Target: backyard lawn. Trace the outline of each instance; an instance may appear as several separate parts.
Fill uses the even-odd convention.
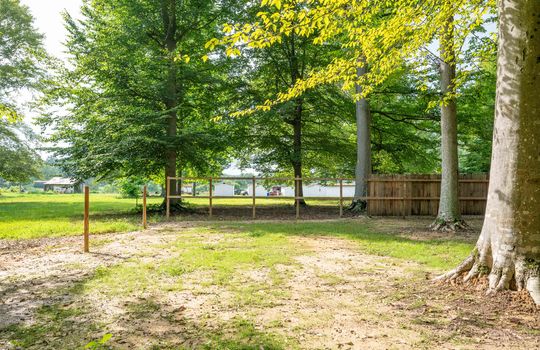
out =
[[[76,235],[82,233],[83,213],[83,194],[24,194],[2,193],[0,197],[0,238],[20,239]],[[135,199],[122,199],[118,195],[108,194],[91,194],[92,233],[123,232],[138,229],[140,218],[135,212]],[[160,202],[160,198],[151,198],[150,202]]]
[[[9,238],[0,241],[0,349],[134,349],[368,349],[495,348],[530,349],[539,347],[540,321],[527,297],[516,293],[499,293],[496,302],[486,304],[483,290],[461,285],[438,285],[431,282],[432,278],[453,267],[469,254],[478,234],[481,218],[467,218],[473,229],[466,234],[454,235],[425,230],[431,219],[352,218],[335,220],[285,221],[192,220],[182,216],[169,223],[153,218],[149,230],[140,230],[138,214],[131,213],[134,200],[123,200],[110,195],[93,195],[94,227],[106,233],[90,236],[90,254],[82,254],[81,223],[81,195],[2,196],[0,204],[2,235]],[[46,240],[28,238],[49,236]]]
[[[81,234],[83,225],[83,194],[54,194],[50,193],[36,194],[4,193],[0,197],[0,239],[21,239],[66,236]],[[141,214],[135,210],[135,199],[125,199],[116,194],[98,194],[90,193],[91,234],[134,231],[140,228],[141,220]],[[252,198],[241,198],[234,199],[214,199],[213,203],[216,209],[216,217],[220,214],[219,207],[232,209],[228,212],[234,212],[237,218],[251,218],[251,208]],[[194,213],[173,218],[177,220],[207,220],[208,199],[196,198],[190,198],[185,201]],[[272,212],[267,215],[288,213],[293,216],[292,199],[271,199],[259,198],[256,205],[260,208],[276,208],[283,209],[279,213]],[[337,201],[308,201],[320,208],[332,207],[333,217],[337,216]],[[148,204],[159,204],[164,200],[159,197],[148,197]],[[150,223],[164,220],[162,215],[149,215]],[[242,213],[240,207],[246,208]]]

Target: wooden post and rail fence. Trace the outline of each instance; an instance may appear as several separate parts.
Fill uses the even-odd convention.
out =
[[[344,200],[362,199],[367,201],[367,214],[374,216],[437,216],[440,191],[440,175],[373,175],[368,181],[368,197],[358,198],[344,195],[344,182],[354,183],[354,179],[342,178],[302,178],[268,177],[251,178],[241,177],[167,177],[166,196],[166,216],[170,217],[170,200],[194,198],[209,199],[209,216],[213,217],[214,199],[239,199],[247,197],[240,195],[215,195],[213,189],[215,181],[250,181],[252,190],[249,195],[252,199],[252,217],[256,218],[256,199],[290,199],[295,201],[296,218],[300,218],[301,211],[300,200],[331,200],[338,201],[339,211],[339,217],[343,216]],[[459,182],[459,198],[462,215],[484,215],[489,181],[487,174],[473,174],[471,175],[460,175]],[[330,182],[339,186],[339,196],[298,196],[299,184],[314,183],[317,182]],[[294,183],[294,196],[256,196],[256,182],[272,183],[283,187],[283,183]],[[173,181],[179,181],[183,183],[187,181],[203,181],[208,183],[208,195],[185,194],[171,194],[170,188]]]
[[[344,201],[356,198],[352,196],[344,196],[344,182],[354,183],[354,179],[338,178],[301,178],[267,177],[253,178],[237,177],[208,177],[204,178],[168,177],[166,187],[166,217],[170,218],[170,200],[186,198],[205,198],[209,200],[209,216],[213,217],[213,199],[240,199],[251,198],[252,218],[256,219],[256,209],[257,199],[291,199],[295,201],[296,216],[298,220],[301,215],[300,200],[338,200],[339,216],[343,216]],[[364,198],[359,198],[367,201],[367,214],[375,216],[437,216],[440,191],[440,175],[374,175],[368,181],[368,196]],[[489,179],[486,174],[476,174],[472,175],[460,175],[459,182],[459,198],[462,215],[484,215],[486,205]],[[235,195],[231,196],[215,195],[213,188],[215,181],[250,181],[252,190],[250,196]],[[339,196],[299,196],[298,191],[301,183],[331,182],[339,187]],[[177,194],[171,194],[171,181],[182,181],[208,181],[208,196],[197,196],[195,191],[190,195]],[[257,196],[257,181],[282,185],[286,183],[294,183],[294,196]],[[90,202],[89,187],[85,185],[84,190],[83,252],[89,252],[89,239],[90,227],[89,218]],[[147,186],[144,186],[142,192],[142,225],[145,230],[148,226],[147,219]]]
[[[90,202],[90,193],[89,186],[84,186],[84,206],[83,229],[83,250],[85,253],[89,253],[90,241],[89,243],[90,224],[89,220]],[[145,185],[142,191],[142,225],[145,230],[148,226],[147,221],[147,186]]]

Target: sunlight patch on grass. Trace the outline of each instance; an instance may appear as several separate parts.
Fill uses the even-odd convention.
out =
[[[24,239],[65,236],[82,234],[83,226],[83,194],[14,194],[8,193],[0,195],[0,239]],[[135,201],[131,199],[121,199],[118,195],[102,194],[90,194],[90,233],[95,234],[131,231],[140,229],[140,215],[135,212]],[[159,203],[161,198],[150,198],[148,203]]]
[[[376,227],[368,222],[359,222],[351,220],[346,221],[322,222],[276,223],[244,223],[230,224],[226,226],[243,231],[253,236],[263,237],[267,235],[302,236],[336,236],[354,240],[365,253],[382,256],[387,256],[415,262],[437,269],[446,269],[456,265],[469,255],[474,245],[458,238],[454,239],[439,239],[417,240],[379,231]]]

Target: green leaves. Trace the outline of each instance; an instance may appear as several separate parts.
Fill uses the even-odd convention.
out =
[[[193,171],[203,173],[220,169],[228,139],[223,124],[212,122],[211,117],[222,112],[223,106],[228,104],[226,88],[230,64],[222,54],[213,54],[209,60],[204,45],[218,33],[218,24],[226,20],[236,9],[235,2],[206,0],[177,1],[174,7],[167,1],[168,15],[163,17],[162,1],[94,0],[83,7],[84,20],[79,22],[68,18],[67,24],[70,35],[67,43],[72,69],[62,68],[58,70],[43,102],[45,106],[63,106],[67,113],[45,115],[41,122],[45,126],[55,130],[50,140],[64,146],[53,148],[65,168],[78,177],[123,177],[132,175],[147,177],[162,175],[167,153],[173,150],[178,156],[177,166],[187,172]],[[173,116],[177,119],[175,128],[167,123]],[[214,153],[210,162],[208,153]],[[174,34],[170,34],[171,28],[175,28]]]
[[[19,0],[0,0],[0,114],[0,118],[6,118],[12,121],[21,118],[18,114],[16,104],[13,100],[14,94],[25,87],[31,89],[36,87],[43,72],[40,63],[45,56],[42,46],[42,35],[37,32],[33,25],[33,19],[27,7],[20,4]]]

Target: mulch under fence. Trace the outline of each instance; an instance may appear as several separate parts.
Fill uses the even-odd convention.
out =
[[[203,212],[213,218],[216,208],[220,213],[219,217],[237,217],[242,216],[271,218],[273,214],[277,217],[289,216],[291,212],[297,218],[312,218],[344,216],[350,216],[346,209],[352,199],[344,193],[344,183],[354,181],[354,179],[332,178],[275,178],[271,177],[259,178],[230,177],[186,178],[169,177],[167,183],[167,216],[170,215],[169,203],[171,198],[182,198],[186,199],[199,198],[208,200],[208,210]],[[441,175],[374,175],[368,180],[369,185],[367,201],[368,215],[377,216],[437,216],[441,183]],[[277,185],[285,182],[291,184],[300,181],[306,183],[332,183],[339,187],[339,195],[318,197],[308,196],[258,196],[254,190],[249,196],[235,195],[230,196],[216,195],[212,190],[212,182],[235,181],[247,181],[251,184],[270,183]],[[464,174],[459,177],[459,197],[462,215],[483,215],[485,211],[489,179],[487,174]],[[310,206],[306,208],[296,205],[287,206],[279,205],[272,209],[267,206],[257,206],[257,200],[264,199],[290,199],[292,204],[297,203],[302,200],[325,200],[338,202],[338,206]],[[171,194],[170,187],[192,181],[205,181],[211,185],[207,195],[193,195]],[[246,199],[251,198],[253,203],[249,206],[217,206],[212,202],[217,199]]]

